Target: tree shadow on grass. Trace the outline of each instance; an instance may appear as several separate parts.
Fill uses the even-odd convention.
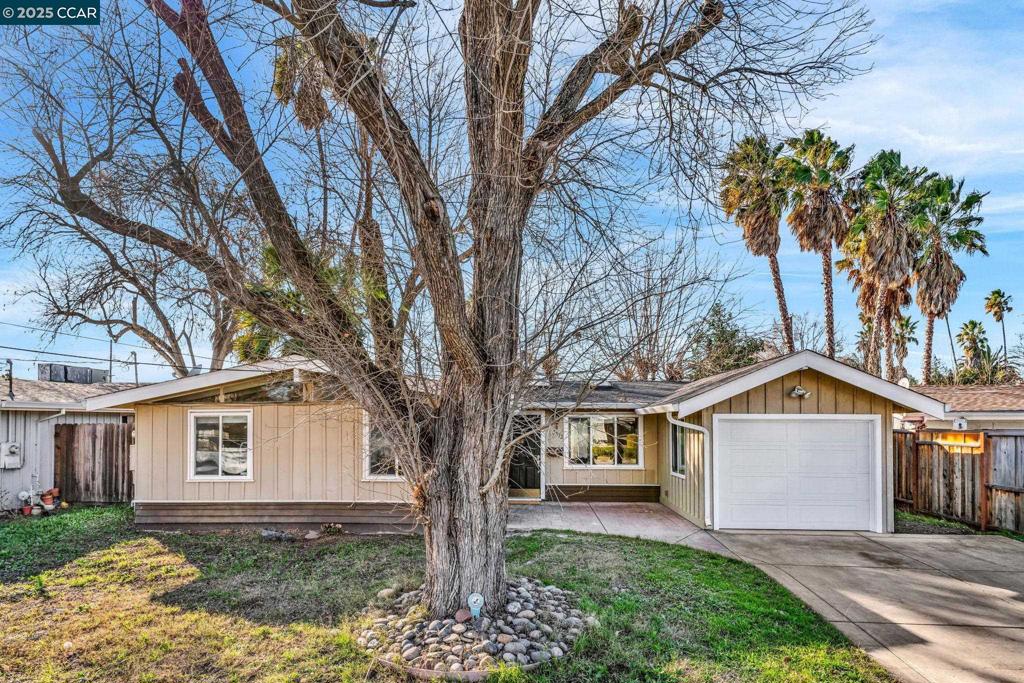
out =
[[[48,570],[58,568],[88,554],[139,536],[132,524],[133,516],[129,506],[108,506],[76,507],[68,511],[42,518],[22,517],[0,523],[0,584],[18,582]]]
[[[379,590],[386,587],[416,588],[423,579],[423,537],[390,535],[375,536],[328,535],[316,541],[270,542],[261,540],[257,531],[194,534],[180,533],[161,535],[159,539],[168,549],[183,556],[199,573],[198,578],[173,590],[154,596],[154,600],[189,610],[199,609],[238,616],[257,623],[276,625],[299,623],[333,625],[355,616],[372,601]]]

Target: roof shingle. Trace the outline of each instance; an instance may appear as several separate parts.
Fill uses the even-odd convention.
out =
[[[922,385],[911,387],[916,391],[947,404],[950,412],[1007,412],[1024,411],[1024,385],[979,385],[945,386]]]
[[[14,402],[39,403],[78,403],[87,398],[106,394],[137,386],[129,383],[105,383],[83,384],[19,379],[15,378],[13,382]],[[5,383],[0,383],[0,398],[7,401],[7,387]]]

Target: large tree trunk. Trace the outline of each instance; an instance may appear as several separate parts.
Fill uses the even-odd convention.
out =
[[[932,372],[933,338],[934,332],[935,316],[930,314],[927,317],[922,368],[922,383],[929,384]]]
[[[868,371],[878,376],[881,376],[881,364],[880,341],[884,316],[884,312],[883,308],[886,291],[886,286],[880,283],[878,287],[874,305],[873,318],[870,341],[868,352],[867,365]]]
[[[495,615],[505,603],[505,534],[508,512],[507,480],[508,458],[499,463],[500,441],[508,409],[501,403],[490,402],[482,394],[467,400],[447,402],[442,408],[442,419],[433,444],[434,466],[414,495],[425,519],[426,569],[426,602],[432,616],[438,618],[449,617],[466,604],[467,596],[475,592],[484,596],[486,611]],[[486,486],[496,466],[501,468],[493,486]]]
[[[779,263],[776,253],[768,256],[773,284],[778,304],[785,346],[788,353],[793,353],[795,348],[792,325],[792,321],[789,315]]]
[[[826,355],[830,358],[834,358],[836,353],[835,342],[834,313],[834,301],[831,254],[832,254],[831,243],[822,253],[822,266],[824,301],[824,310],[826,334]]]

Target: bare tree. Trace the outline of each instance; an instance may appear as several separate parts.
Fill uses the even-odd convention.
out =
[[[708,315],[713,305],[721,300],[723,290],[736,276],[735,270],[720,263],[717,258],[699,254],[697,241],[685,240],[671,249],[644,251],[633,268],[636,275],[623,283],[627,297],[626,313],[619,330],[602,330],[602,348],[606,357],[619,360],[613,373],[620,379],[627,381],[649,381],[668,378],[683,360],[691,357],[695,343],[706,326]]]
[[[202,221],[200,235],[149,220],[144,211],[116,208],[96,190],[95,176],[127,155],[146,153],[158,137],[122,111],[125,83],[114,68],[75,85],[86,99],[95,97],[93,83],[107,79],[116,91],[87,107],[73,106],[74,93],[54,94],[46,79],[30,79],[21,96],[35,145],[23,147],[22,159],[37,169],[58,209],[109,233],[156,247],[188,263],[233,305],[296,340],[327,365],[338,384],[373,416],[395,448],[426,534],[426,599],[433,615],[450,614],[475,590],[492,606],[504,599],[509,425],[523,387],[545,355],[531,351],[549,335],[524,318],[534,296],[548,301],[532,310],[558,316],[558,336],[542,346],[554,352],[588,347],[602,326],[619,324],[624,296],[597,310],[580,304],[615,280],[621,212],[642,187],[672,188],[692,200],[713,195],[721,152],[736,132],[760,129],[852,72],[848,59],[867,46],[865,13],[854,0],[781,3],[767,0],[571,4],[466,0],[455,10],[443,3],[370,0],[339,5],[328,0],[257,0],[254,6],[207,7],[201,0],[182,0],[176,9],[162,0],[149,0],[157,25],[140,16],[110,39],[123,63],[150,62],[146,88],[176,119],[190,154],[169,167],[187,188],[196,167],[223,161],[233,172],[253,220],[247,226]],[[299,37],[323,78],[305,87],[306,105],[332,112],[318,130],[328,164],[316,160],[316,132],[293,125],[291,111],[266,96],[244,67],[284,37]],[[358,208],[352,190],[360,156],[351,154],[354,127],[368,135],[382,180],[375,221],[351,231]],[[287,288],[268,292],[239,243],[258,242],[272,248]],[[306,200],[312,187],[327,195],[327,211]],[[216,158],[195,155],[210,140],[216,145]],[[524,285],[531,276],[557,292]],[[177,104],[162,92],[171,83]],[[316,236],[332,236],[329,250]]]
[[[129,334],[134,334],[164,359],[176,377],[184,377],[196,368],[221,369],[230,352],[237,325],[233,309],[217,292],[210,289],[202,276],[166,253],[149,246],[125,241],[110,245],[93,233],[83,229],[81,240],[62,240],[45,255],[35,252],[37,279],[20,289],[19,294],[31,298],[41,305],[39,324],[55,333],[64,330],[76,330],[86,325],[100,327],[115,343]],[[60,250],[71,250],[75,258],[67,259]]]

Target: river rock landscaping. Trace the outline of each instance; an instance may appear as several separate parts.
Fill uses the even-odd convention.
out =
[[[570,592],[524,577],[509,582],[507,600],[500,613],[473,619],[468,610],[460,610],[451,618],[435,620],[426,619],[422,601],[422,585],[419,589],[402,594],[384,609],[373,609],[367,614],[373,623],[361,633],[356,642],[374,655],[392,664],[414,669],[451,673],[483,671],[497,667],[501,663],[525,666],[540,664],[563,656],[570,651],[572,644],[588,626],[596,626],[597,620],[573,606],[574,597]],[[393,598],[394,589],[385,589],[378,594],[379,599]]]

